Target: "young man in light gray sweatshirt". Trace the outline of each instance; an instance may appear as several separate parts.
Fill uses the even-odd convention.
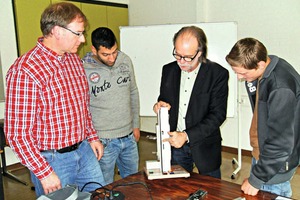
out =
[[[139,123],[139,96],[138,89],[136,84],[133,66],[130,58],[124,53],[118,50],[117,42],[114,33],[109,29],[105,27],[100,27],[92,32],[92,52],[87,53],[83,59],[86,73],[88,79],[90,95],[90,109],[94,126],[98,133],[100,139],[104,146],[104,154],[99,163],[104,175],[105,180],[109,185],[114,179],[114,172],[116,164],[122,178],[137,172],[139,159],[137,144],[140,136]]]

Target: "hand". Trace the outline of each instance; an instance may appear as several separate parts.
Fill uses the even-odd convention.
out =
[[[55,174],[57,173],[53,172],[48,177],[42,180],[41,181],[42,186],[44,190],[44,192],[47,196],[47,194],[55,191],[62,188],[61,185],[61,183],[59,177]]]
[[[103,155],[104,151],[104,147],[102,143],[98,140],[98,141],[91,142],[90,144],[92,149],[93,149],[94,153],[97,158],[97,160],[100,160]]]
[[[179,148],[183,146],[187,140],[187,134],[184,132],[180,132],[174,131],[176,132],[169,132],[170,137],[168,138],[163,140],[163,142],[169,141],[170,145],[176,148]]]
[[[170,104],[162,101],[157,102],[155,105],[154,103],[153,110],[157,115],[159,109],[162,107],[167,107],[169,111],[171,107],[171,105]]]
[[[257,194],[259,190],[260,189],[258,189],[254,187],[249,183],[248,179],[245,179],[242,184],[241,189],[245,194],[254,196],[257,195]]]
[[[133,132],[136,142],[138,142],[140,138],[140,129],[139,128],[135,128],[134,127]]]

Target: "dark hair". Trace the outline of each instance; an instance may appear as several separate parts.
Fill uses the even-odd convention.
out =
[[[96,50],[99,50],[99,47],[102,46],[108,49],[110,49],[117,43],[116,38],[114,34],[111,29],[110,29],[106,27],[100,27],[96,29],[92,32],[92,38],[91,36],[92,44]]]
[[[207,58],[207,40],[206,36],[204,32],[201,28],[194,26],[187,26],[182,28],[176,33],[175,34],[173,38],[173,45],[175,46],[176,41],[178,37],[184,34],[189,34],[197,39],[198,43],[198,51],[199,49],[202,53],[201,57],[200,58],[201,63],[202,61],[205,62]]]
[[[40,25],[41,30],[44,36],[46,36],[50,34],[53,27],[58,26],[65,27],[69,24],[76,19],[82,20],[81,21],[85,24],[87,23],[87,19],[86,17],[80,9],[73,4],[71,3],[63,2],[59,2],[61,3],[57,3],[49,5],[44,11],[41,16]]]
[[[259,41],[257,39],[251,38],[246,38],[239,40],[233,47],[229,53],[226,57],[226,61],[232,66],[242,65],[245,69],[256,69],[258,66],[258,62],[262,61],[266,62],[267,60],[268,55],[266,47]]]

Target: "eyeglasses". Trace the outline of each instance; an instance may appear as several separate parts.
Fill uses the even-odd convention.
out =
[[[193,57],[189,57],[181,56],[175,53],[175,47],[173,50],[173,55],[176,60],[181,60],[182,59],[187,62],[190,62],[194,60],[200,50],[198,49],[196,53]]]
[[[78,32],[72,31],[71,29],[61,26],[60,27],[65,29],[69,31],[79,37],[84,36],[85,32],[86,31]]]

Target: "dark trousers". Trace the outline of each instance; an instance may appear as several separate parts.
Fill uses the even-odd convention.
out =
[[[172,159],[171,161],[172,165],[179,165],[189,172],[191,173],[193,171],[194,165],[194,161],[192,157],[191,151],[189,145],[185,144],[180,148],[173,148],[172,146]],[[203,173],[198,170],[199,174],[204,175],[205,175],[221,179],[221,172],[220,168],[214,171]]]

